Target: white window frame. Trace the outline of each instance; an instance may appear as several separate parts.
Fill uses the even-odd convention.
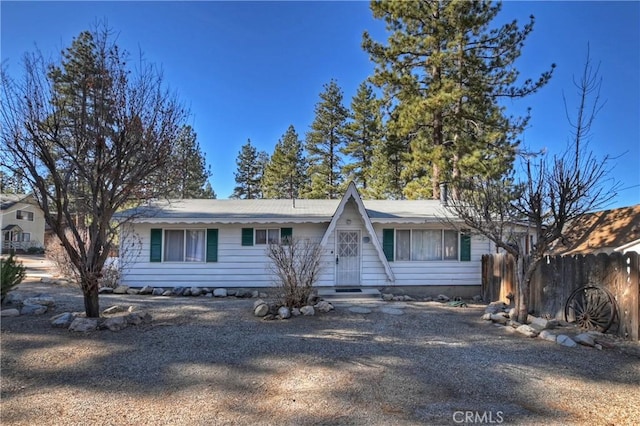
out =
[[[169,263],[206,263],[207,236],[207,232],[206,229],[200,228],[182,228],[180,229],[163,229],[162,240],[162,262]],[[187,260],[187,232],[201,232],[204,236],[202,240],[202,259],[191,260]],[[180,260],[167,260],[167,232],[180,232],[181,231],[183,236],[182,241],[182,255]]]
[[[280,244],[281,228],[254,228],[254,245]],[[264,240],[258,241],[258,232],[264,232]],[[269,236],[273,231],[276,235],[276,238],[274,239]]]
[[[34,221],[34,213],[30,211],[22,210],[16,210],[16,219],[21,220],[32,221],[30,222]]]
[[[395,229],[394,236],[394,261],[399,262],[431,262],[442,261],[449,262],[460,261],[460,254],[461,250],[460,245],[460,232],[452,229],[446,229],[442,228],[438,229],[427,228],[423,229],[416,228],[406,229],[401,228],[399,229]],[[418,232],[420,231],[440,231],[440,258],[434,259],[416,260],[414,254],[413,246],[414,242],[414,232]],[[454,232],[456,236],[456,254],[455,258],[446,255],[445,236],[445,232]],[[407,231],[409,231],[409,258],[399,258],[398,254],[403,253],[407,250],[403,250],[399,247],[400,239],[398,234],[400,230],[405,236]]]

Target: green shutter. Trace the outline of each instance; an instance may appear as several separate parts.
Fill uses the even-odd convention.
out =
[[[207,239],[206,258],[206,262],[218,262],[218,229],[207,229]]]
[[[383,229],[383,251],[388,261],[394,261],[394,229]]]
[[[253,228],[242,228],[242,246],[253,246],[254,242],[253,241]]]
[[[161,262],[162,258],[162,229],[151,229],[150,242],[150,262]]]
[[[281,242],[286,245],[289,244],[290,240],[291,240],[293,231],[292,228],[281,228],[280,233]]]
[[[460,235],[460,261],[471,261],[471,235],[467,232],[463,231]]]

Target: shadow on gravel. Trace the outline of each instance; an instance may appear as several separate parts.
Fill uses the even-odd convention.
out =
[[[282,424],[424,423],[457,424],[455,413],[468,411],[501,416],[505,424],[540,422],[568,422],[584,420],[568,402],[576,391],[596,395],[598,386],[607,386],[624,392],[640,383],[640,360],[614,351],[598,351],[584,348],[570,349],[535,339],[506,334],[480,320],[481,308],[459,309],[433,306],[407,307],[401,317],[375,312],[367,315],[351,313],[345,309],[312,317],[300,317],[285,321],[264,322],[251,315],[252,300],[168,298],[152,298],[148,296],[100,296],[103,308],[115,304],[132,305],[153,315],[153,324],[128,328],[119,332],[101,331],[82,335],[49,327],[48,318],[60,310],[42,317],[2,318],[2,422],[37,422],[42,416],[41,408],[28,405],[29,395],[66,388],[99,402],[105,397],[117,414],[127,406],[117,407],[119,400],[149,404],[157,400],[191,409],[202,404],[216,408],[203,411],[203,422],[229,418],[244,423],[273,418]],[[74,310],[82,310],[82,296],[63,306],[76,305]]]

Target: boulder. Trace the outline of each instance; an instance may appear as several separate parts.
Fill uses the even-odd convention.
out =
[[[172,290],[165,290],[162,294],[162,296],[172,296],[173,294]]]
[[[23,294],[15,291],[12,291],[7,293],[4,299],[3,303],[6,305],[10,305],[19,306],[23,304],[24,298]]]
[[[181,295],[184,297],[191,296],[191,289],[187,287],[185,287]]]
[[[0,317],[15,317],[20,315],[20,311],[18,309],[14,308],[10,308],[8,309],[4,309],[0,310]]]
[[[560,334],[562,335],[558,335],[556,339],[556,343],[560,344],[567,347],[573,348],[577,346],[577,343],[568,336],[564,335]]]
[[[140,289],[139,294],[143,295],[147,295],[152,294],[154,288],[148,285],[146,286],[145,286]]]
[[[383,293],[382,295],[382,299],[385,301],[392,301],[394,296],[392,295],[394,294],[387,293]]]
[[[491,321],[491,316],[493,315],[489,313],[485,313],[485,315],[484,313],[481,319],[487,321]]]
[[[539,331],[541,331],[548,328],[552,328],[549,325],[549,321],[546,319],[529,315],[528,318],[528,322],[530,326]]]
[[[505,314],[501,313],[497,313],[495,314],[491,314],[490,319],[495,323],[506,325],[508,321],[508,319]]]
[[[135,295],[139,294],[139,290],[137,289],[133,289],[131,288],[127,290],[127,294],[131,295]]]
[[[197,287],[191,287],[191,296],[196,297],[200,296],[202,293],[202,292],[201,288]]]
[[[408,295],[404,295],[403,298],[404,301],[413,301],[416,300],[412,297]]]
[[[265,317],[269,312],[269,307],[265,302],[254,307],[254,315],[258,317]]]
[[[281,306],[278,310],[278,316],[282,319],[287,319],[291,317],[291,310],[286,306]]]
[[[517,310],[514,308],[510,308],[508,312],[508,315],[510,319],[517,319]]]
[[[255,301],[254,300],[253,307],[254,309],[258,307],[259,305],[266,304],[265,300],[259,299]]]
[[[119,313],[125,312],[129,309],[127,307],[120,305],[115,305],[103,310],[102,314],[105,315],[111,315]]]
[[[535,329],[528,325],[524,324],[516,328],[516,331],[528,337],[536,337],[539,333]]]
[[[54,316],[51,318],[50,323],[53,327],[60,328],[68,328],[75,319],[76,315],[70,312],[65,312]]]
[[[556,342],[557,336],[553,333],[548,330],[543,330],[539,333],[539,337],[545,340],[553,342]]]
[[[301,312],[299,308],[294,308],[292,309],[291,310],[291,314],[296,317],[301,315]]]
[[[258,298],[260,297],[260,293],[256,290],[254,290],[253,292],[252,290],[252,294],[251,297],[254,298]]]
[[[306,305],[301,308],[300,309],[301,314],[305,316],[311,316],[315,315],[315,311],[314,307],[310,305]]]
[[[44,314],[47,310],[47,306],[45,306],[37,304],[24,304],[21,309],[20,312],[21,315],[39,315]]]
[[[184,287],[174,287],[172,290],[172,294],[177,296],[181,296],[183,293],[185,289]]]
[[[326,313],[334,309],[333,305],[326,301],[321,301],[314,305],[315,309],[321,312]]]
[[[224,288],[218,288],[213,291],[213,296],[216,297],[227,297],[227,290]]]
[[[586,333],[582,333],[575,336],[574,339],[575,342],[584,346],[594,347],[596,343],[594,339],[590,334]]]
[[[267,298],[268,296],[268,294],[264,292],[260,292],[258,296],[260,298]]]
[[[114,293],[114,289],[110,287],[101,287],[98,289],[98,293],[101,294],[110,294]]]
[[[123,317],[129,325],[137,325],[145,323],[149,323],[153,320],[150,314],[142,312],[132,312],[127,315]]]
[[[227,296],[232,297],[230,296],[235,296],[236,294],[236,290],[234,289],[228,289],[226,290],[227,292]]]
[[[317,294],[318,293],[313,292],[307,296],[307,305],[314,305],[320,301],[320,299]]]
[[[249,298],[252,296],[252,292],[248,290],[243,288],[238,288],[240,289],[236,289],[235,296],[235,297],[240,298]]]
[[[80,332],[84,332],[93,331],[97,329],[98,325],[98,320],[94,318],[90,318],[76,317],[71,323],[69,327],[70,331]]]
[[[124,285],[120,285],[113,289],[113,294],[126,294],[129,288],[129,287]]]
[[[161,296],[164,292],[165,290],[162,288],[154,288],[151,294],[155,296]]]
[[[482,296],[480,295],[476,295],[474,296],[473,296],[472,300],[477,303],[482,301]]]
[[[507,307],[507,306],[504,302],[498,301],[494,301],[496,302],[491,302],[485,309],[485,313],[489,313],[494,314],[501,312],[505,312],[504,311]]]
[[[441,302],[446,302],[450,301],[450,298],[447,296],[443,294],[439,294],[436,298],[436,301]]]
[[[108,329],[111,331],[119,331],[127,327],[129,324],[126,316],[117,316],[115,317],[107,318],[102,325],[103,327]]]

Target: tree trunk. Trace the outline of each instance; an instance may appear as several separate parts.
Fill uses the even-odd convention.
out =
[[[516,308],[518,316],[517,321],[523,324],[526,324],[529,313],[530,286],[531,280],[540,261],[540,259],[530,258],[525,268],[524,258],[520,256],[516,264],[518,281],[518,294]]]
[[[83,291],[85,310],[86,316],[89,317],[96,318],[100,316],[99,304],[98,283],[96,278],[95,282],[83,283],[82,287]]]

